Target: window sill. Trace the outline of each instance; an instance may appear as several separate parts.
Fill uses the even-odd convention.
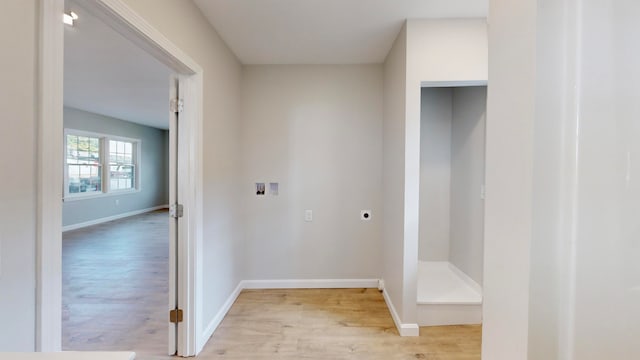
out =
[[[87,195],[67,196],[63,198],[63,202],[72,202],[85,200],[89,200],[107,197],[119,196],[124,195],[128,195],[138,193],[142,190],[136,189],[134,190],[124,190],[114,191],[107,193],[100,193]]]

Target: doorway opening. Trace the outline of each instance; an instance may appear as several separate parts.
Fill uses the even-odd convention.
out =
[[[112,128],[107,133],[92,128],[89,133],[74,129],[65,133],[67,113],[75,111],[101,115],[98,110],[89,111],[74,109],[63,101],[65,30],[61,15],[67,11],[64,0],[41,0],[40,83],[41,93],[39,107],[40,113],[38,144],[38,224],[37,351],[58,351],[62,349],[62,222],[72,217],[63,216],[63,203],[89,201],[89,197],[118,206],[126,206],[132,195],[139,193],[146,187],[144,168],[153,167],[144,163],[149,159],[144,150],[145,138],[118,135]],[[198,252],[202,245],[202,201],[199,195],[202,191],[202,141],[202,68],[141,18],[120,0],[100,0],[93,2],[76,2],[69,0],[67,4],[73,4],[86,13],[100,19],[110,28],[167,67],[172,75],[164,78],[166,94],[162,107],[167,110],[163,117],[168,124],[168,140],[163,140],[168,147],[168,202],[174,210],[166,233],[171,237],[168,242],[168,294],[165,298],[165,315],[162,320],[167,334],[165,344],[169,354],[192,357],[202,347],[196,330],[202,328],[195,313],[201,308],[202,288]],[[66,144],[68,140],[76,145],[75,156],[68,157]],[[183,315],[170,322],[170,312]],[[101,204],[92,207],[104,211],[107,207]],[[170,100],[180,106],[169,109]],[[102,56],[113,58],[114,54],[105,52]],[[88,198],[80,200],[70,200],[75,196]],[[82,155],[78,144],[83,141]],[[66,139],[69,133],[77,138]],[[107,96],[98,98],[106,103]],[[79,223],[86,226],[91,220]],[[68,175],[73,166],[73,177]],[[157,205],[165,208],[167,204]]]
[[[418,306],[418,326],[482,324],[482,301],[484,197],[486,102],[487,86],[454,86],[450,87],[423,87],[421,91],[420,190],[419,249],[417,302]]]
[[[64,28],[64,45],[63,180],[64,188],[62,210],[62,351],[134,351],[139,354],[160,356],[167,353],[169,334],[166,322],[169,305],[170,240],[168,207],[169,193],[170,83],[173,71],[83,8],[78,1],[65,0],[65,14],[73,13],[76,19]]]

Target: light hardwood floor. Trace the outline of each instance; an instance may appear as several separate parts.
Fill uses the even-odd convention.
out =
[[[168,290],[169,217],[167,211],[157,211],[107,223],[63,233],[63,291],[62,296],[63,310],[63,350],[95,351],[132,350],[142,354],[165,355],[168,336],[167,324]]]
[[[375,289],[305,289],[301,290],[244,290],[198,358],[205,359],[405,359],[460,360],[480,359],[481,326],[424,327],[419,337],[400,337],[380,292]],[[131,350],[137,353],[137,359],[172,359],[165,355],[167,340],[166,317],[168,265],[168,217],[166,212],[156,212],[65,233],[63,244],[63,349],[68,350]]]
[[[408,359],[459,360],[480,359],[481,326],[471,326],[425,327],[420,329],[420,337],[400,337],[380,292],[375,289],[306,289],[302,290],[247,290],[243,291],[201,354],[202,359]]]

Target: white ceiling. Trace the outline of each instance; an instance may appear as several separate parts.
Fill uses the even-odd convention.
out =
[[[194,0],[238,58],[245,64],[343,64],[383,62],[405,19],[414,18],[487,17],[488,0]],[[74,27],[65,26],[64,103],[68,106],[145,125],[164,129],[168,128],[169,77],[172,71],[95,17],[85,11],[73,0],[67,0],[67,10],[73,10],[80,16]]]
[[[196,3],[232,50],[244,64],[333,64],[378,63],[383,62],[405,20],[409,18],[432,18],[487,17],[488,0],[195,0]]]
[[[98,19],[85,11],[73,2],[67,0],[67,7],[80,15],[74,27],[65,26],[64,94],[64,105],[128,121],[163,129],[169,129],[169,87],[171,70]]]

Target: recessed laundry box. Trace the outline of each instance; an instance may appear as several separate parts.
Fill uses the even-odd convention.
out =
[[[423,87],[421,93],[421,144],[419,253],[417,302],[418,306],[418,325],[423,326],[467,324],[480,324],[482,320],[482,295],[485,152],[486,86],[472,86],[454,87]]]

